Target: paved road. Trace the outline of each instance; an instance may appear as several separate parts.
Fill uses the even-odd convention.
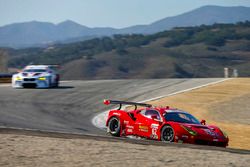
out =
[[[7,85],[0,85],[0,126],[24,128],[74,133],[93,134],[103,134],[106,133],[92,125],[91,120],[96,114],[108,109],[107,107],[102,104],[103,98],[136,101],[142,101],[142,100],[164,95],[186,89],[198,86],[212,82],[218,81],[221,79],[158,79],[156,80],[150,79],[148,80],[108,80],[86,81],[81,81],[63,82],[60,88],[54,89],[13,89]]]

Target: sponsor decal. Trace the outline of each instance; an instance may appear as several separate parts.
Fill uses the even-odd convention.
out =
[[[158,129],[159,125],[157,124],[151,124],[151,128],[153,128]]]
[[[156,128],[152,128],[152,135],[157,135],[157,129]]]
[[[148,127],[147,126],[139,125],[139,130],[143,132],[148,132]]]
[[[153,139],[158,139],[158,137],[157,133],[159,125],[157,124],[151,124],[152,132],[151,131],[152,135],[151,135]]]
[[[130,121],[125,121],[124,119],[124,124],[128,124],[129,122]]]
[[[215,133],[209,129],[204,129],[205,132],[210,135],[214,137],[216,136],[216,133]]]
[[[128,125],[127,124],[126,128],[134,129],[134,126]]]
[[[127,132],[132,133],[133,131],[133,129],[127,129]]]

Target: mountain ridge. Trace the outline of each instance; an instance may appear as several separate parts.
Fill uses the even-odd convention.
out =
[[[128,27],[118,29],[110,27],[90,27],[82,25],[71,20],[66,20],[62,22],[57,24],[46,22],[33,21],[20,23],[16,23],[10,24],[0,27],[0,46],[7,47],[19,48],[26,47],[39,46],[37,47],[46,46],[55,43],[67,43],[71,41],[77,41],[81,39],[89,39],[89,37],[93,37],[111,36],[115,34],[151,34],[171,29],[175,27],[181,27],[205,25],[211,25],[215,23],[234,23],[243,21],[250,20],[250,7],[239,6],[229,7],[216,6],[212,5],[207,5],[179,15],[164,18],[147,25],[136,25]]]

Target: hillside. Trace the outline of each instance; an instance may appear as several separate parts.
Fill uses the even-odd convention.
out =
[[[204,25],[211,25],[215,23],[237,23],[237,22],[250,20],[250,8],[248,7],[237,6],[233,7],[227,7],[208,5],[210,6],[204,6],[196,9],[176,16],[163,18],[163,19],[156,21],[148,25],[144,25],[131,27],[123,29],[122,32],[132,33],[139,33],[148,34],[155,33],[166,30],[169,30],[175,27],[197,26]]]
[[[116,34],[151,34],[171,29],[175,27],[193,26],[206,25],[211,25],[215,23],[236,23],[242,21],[250,20],[250,8],[238,6],[233,7],[209,6],[205,6],[176,16],[163,18],[148,25],[137,25],[129,27],[119,29],[103,27],[95,28],[88,27],[69,20],[63,22],[58,24],[53,24],[51,23],[34,21],[21,23],[17,23],[4,26],[0,28],[0,46],[11,47],[15,48],[40,47],[45,47],[52,44],[57,43],[67,43],[85,40],[92,39],[96,37],[109,36]]]
[[[54,45],[47,48],[33,48],[14,50],[16,49],[8,49],[10,55],[9,60],[9,67],[16,68],[20,68],[30,63],[37,64],[61,64],[61,71],[63,79],[108,79],[112,78],[116,79],[123,78],[158,78],[181,77],[223,77],[223,67],[238,68],[240,76],[250,76],[250,22],[235,24],[217,24],[209,26],[178,28],[151,35],[116,35],[112,38],[108,37],[94,39],[86,41],[69,44],[59,45]]]

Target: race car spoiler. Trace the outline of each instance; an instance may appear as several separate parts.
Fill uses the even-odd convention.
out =
[[[150,104],[142,103],[130,102],[124,101],[112,100],[108,100],[106,99],[102,102],[106,105],[113,104],[119,104],[119,106],[118,110],[120,110],[121,109],[123,104],[128,105],[134,105],[135,107],[135,111],[137,108],[137,106],[152,107],[152,105]]]

